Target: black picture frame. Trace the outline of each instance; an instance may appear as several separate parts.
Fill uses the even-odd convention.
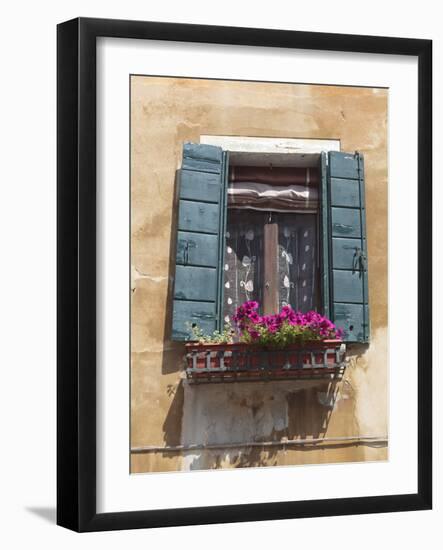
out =
[[[57,258],[57,347],[57,524],[78,531],[91,531],[327,516],[431,509],[432,503],[432,167],[432,41],[428,40],[245,28],[99,19],[80,18],[58,24],[57,35],[57,189]],[[96,513],[96,251],[96,41],[97,37],[106,37],[287,48],[416,56],[418,60],[418,257],[418,489],[416,494],[236,505],[110,513]]]

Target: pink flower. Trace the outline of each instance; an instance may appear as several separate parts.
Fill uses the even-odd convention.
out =
[[[259,306],[258,302],[254,301],[248,301],[238,307],[233,318],[241,337],[246,336],[254,341],[258,341],[267,344],[274,341],[275,336],[283,329],[288,326],[299,327],[296,331],[281,333],[285,335],[283,341],[288,338],[290,342],[305,335],[305,338],[312,339],[342,338],[344,334],[343,330],[338,328],[326,317],[315,311],[311,311],[304,313],[298,311],[294,311],[290,305],[287,305],[282,308],[279,314],[260,316],[258,312]]]

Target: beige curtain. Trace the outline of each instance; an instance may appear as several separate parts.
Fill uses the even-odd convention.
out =
[[[228,187],[228,206],[232,208],[260,210],[265,211],[315,213],[318,208],[318,170],[314,168],[291,168],[281,167],[277,168],[240,166],[230,168],[230,179]]]

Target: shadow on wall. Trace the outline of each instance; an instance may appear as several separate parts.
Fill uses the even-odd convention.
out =
[[[320,438],[326,435],[341,382],[313,380],[309,381],[279,381],[194,385],[184,384],[183,405],[183,417],[181,441],[185,447],[192,446],[193,448],[184,453],[184,469],[208,469],[228,467],[254,467],[275,465],[282,443],[286,440]]]
[[[177,446],[181,444],[181,433],[184,402],[184,395],[183,380],[180,380],[177,385],[169,384],[167,387],[168,396],[172,396],[172,400],[162,427],[163,429],[163,435],[165,446]]]
[[[359,365],[363,365],[364,362],[359,361],[367,352],[369,348],[370,344],[368,343],[361,343],[354,342],[346,344],[347,350],[347,368],[351,368],[358,363]]]
[[[288,412],[288,416],[287,439],[296,439],[317,438],[322,437],[326,434],[330,418],[337,398],[338,390],[338,385],[336,381],[328,382],[312,387],[289,393],[286,396]]]
[[[171,339],[173,302],[174,280],[176,253],[176,239],[178,219],[179,170],[176,170],[175,176],[173,197],[171,205],[171,212],[173,213],[171,221],[170,244],[169,249],[170,253],[168,269],[168,284],[166,301],[165,306],[165,315],[163,339],[162,374],[169,374],[180,371],[183,366],[184,347],[182,342],[173,342]]]

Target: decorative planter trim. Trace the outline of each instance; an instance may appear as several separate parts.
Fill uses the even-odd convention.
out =
[[[313,341],[290,345],[282,350],[268,349],[252,344],[237,343],[231,344],[201,344],[194,342],[186,343],[186,376],[189,381],[198,383],[209,382],[217,382],[292,379],[314,379],[318,378],[341,379],[345,369],[345,360],[346,348],[341,340],[326,340],[324,341]]]

